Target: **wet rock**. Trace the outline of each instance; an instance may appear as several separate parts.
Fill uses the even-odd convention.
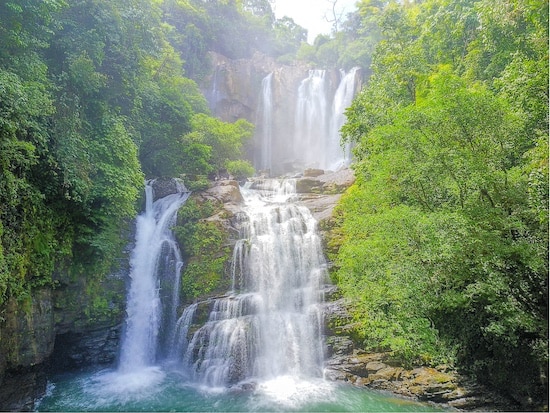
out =
[[[305,177],[317,177],[324,174],[326,172],[322,169],[309,168],[304,170],[303,175]]]
[[[201,193],[201,198],[215,200],[224,204],[240,204],[243,202],[243,198],[239,188],[239,183],[234,180],[223,180],[214,182],[212,186]]]
[[[354,183],[355,179],[352,169],[342,169],[336,172],[326,171],[320,175],[313,173],[314,176],[299,178],[296,182],[296,190],[299,195],[301,204],[307,207],[318,222],[322,232],[330,228],[334,208],[338,203],[343,193]]]
[[[54,338],[54,330],[53,307],[50,289],[45,288],[36,291],[31,297],[23,301],[9,299],[3,310],[0,326],[0,393],[0,411],[11,410],[27,410],[32,409],[34,398],[45,390],[45,381],[43,373],[43,365],[53,350]]]
[[[46,390],[47,382],[47,377],[45,371],[44,365],[35,366],[17,369],[6,374],[0,387],[0,411],[33,411],[35,406],[35,402],[37,398],[43,395]]]
[[[54,345],[53,312],[53,305],[50,289],[45,288],[35,292],[31,298],[22,302],[12,299],[8,300],[0,329],[0,352],[5,355],[5,364],[7,369],[40,364],[50,355]]]
[[[306,193],[333,194],[338,194],[342,193],[356,181],[352,170],[348,169],[344,169],[334,172],[330,171],[324,172],[322,170],[312,169],[304,171],[304,177],[297,180],[296,185],[297,193],[302,194]]]
[[[339,299],[335,301],[326,303],[324,307],[325,311],[327,354],[325,377],[329,380],[344,381],[357,385],[390,392],[417,400],[433,402],[452,407],[470,410],[487,407],[493,408],[498,405],[496,399],[492,398],[487,399],[487,391],[480,392],[477,387],[467,384],[464,379],[448,366],[442,365],[437,368],[427,367],[420,367],[413,369],[406,369],[398,364],[391,353],[371,353],[363,351],[357,346],[352,337],[353,329],[352,319],[348,313],[345,299]],[[337,292],[333,291],[331,295],[338,298]]]
[[[233,386],[230,389],[231,393],[236,393],[236,394],[253,392],[257,389],[258,385],[256,382],[244,382]]]
[[[317,177],[318,181],[322,182],[323,193],[342,193],[355,182],[355,175],[351,169],[346,168],[333,172],[327,172],[324,174]]]
[[[327,348],[327,353],[331,356],[348,354],[353,351],[354,345],[353,341],[346,337],[338,337],[332,336],[327,338],[326,342]]]
[[[152,185],[153,189],[153,201],[163,198],[169,195],[184,192],[185,190],[184,182],[180,179],[176,178],[160,178],[153,181]]]
[[[191,197],[201,204],[205,202],[212,202],[216,207],[216,212],[211,216],[204,220],[215,223],[229,235],[228,241],[232,249],[234,242],[239,238],[240,228],[246,217],[242,212],[243,199],[238,182],[234,180],[220,180],[212,183],[209,188],[201,192],[193,193]]]
[[[341,194],[324,195],[320,194],[312,195],[313,194],[301,195],[301,204],[307,207],[311,212],[314,218],[319,222],[324,222],[330,220],[334,209],[341,197]]]
[[[304,177],[306,178],[301,178],[296,181],[296,191],[298,194],[311,193],[322,193],[322,182],[317,179]]]
[[[388,367],[386,364],[379,361],[372,361],[365,364],[365,369],[364,369],[369,375],[377,373]]]
[[[63,371],[77,369],[92,365],[108,365],[114,363],[117,357],[120,340],[122,325],[95,330],[76,332],[68,332],[57,336],[54,350],[51,361],[52,371]]]

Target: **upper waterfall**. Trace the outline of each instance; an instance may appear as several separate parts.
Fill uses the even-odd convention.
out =
[[[295,119],[295,127],[293,140],[295,157],[294,159],[305,167],[315,167],[324,168],[325,164],[324,159],[326,150],[329,127],[328,81],[325,70],[311,70],[308,77],[302,81],[298,90],[298,96]]]
[[[259,54],[249,59],[232,60],[213,53],[213,73],[204,81],[203,90],[208,99],[214,116],[230,123],[242,117],[256,125],[254,139],[248,155],[257,171],[273,176],[278,176],[312,167],[328,170],[336,170],[350,163],[350,146],[341,144],[340,129],[345,121],[345,109],[350,106],[353,98],[361,88],[361,69],[355,68],[348,71],[333,69],[312,69],[303,64],[283,65],[265,56]]]
[[[261,96],[257,114],[258,122],[256,126],[258,132],[260,149],[258,151],[257,158],[255,161],[256,167],[261,170],[271,170],[272,164],[272,148],[273,126],[273,89],[272,85],[273,77],[273,71],[262,80]]]
[[[345,121],[345,109],[350,106],[358,88],[358,67],[347,72],[340,70],[337,75],[326,70],[309,70],[308,75],[297,84],[295,92],[282,96],[276,96],[278,85],[281,81],[277,72],[272,72],[263,79],[256,118],[256,146],[254,159],[256,168],[263,171],[268,170],[272,175],[311,168],[319,168],[327,170],[336,170],[350,164],[351,152],[349,145],[342,145],[340,131]]]
[[[295,159],[305,169],[310,167],[333,170],[349,165],[350,159],[350,147],[342,145],[340,131],[345,121],[345,109],[350,106],[357,89],[356,80],[358,68],[354,68],[347,73],[343,69],[339,71],[340,76],[337,83],[336,91],[332,94],[331,81],[325,70],[311,70],[308,77],[302,81],[298,91],[298,100],[295,119],[294,143]]]

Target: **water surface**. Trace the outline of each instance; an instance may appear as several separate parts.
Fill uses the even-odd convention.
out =
[[[255,384],[251,383],[231,388],[202,387],[190,383],[186,377],[181,374],[154,365],[139,372],[128,374],[108,369],[75,373],[66,373],[51,378],[46,396],[37,404],[37,411],[59,411],[72,412],[76,411],[135,412],[145,411],[218,412],[395,412],[421,412],[444,411],[434,406],[396,397],[382,392],[361,388],[347,384],[331,382],[320,379],[301,380],[290,376],[283,376]]]

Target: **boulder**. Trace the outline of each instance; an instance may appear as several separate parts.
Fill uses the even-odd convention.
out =
[[[214,200],[221,203],[226,204],[240,204],[244,201],[239,187],[239,183],[234,180],[223,180],[221,181],[215,181],[212,186],[205,190],[200,195],[203,199],[207,199]]]
[[[305,169],[303,175],[305,177],[317,177],[324,174],[326,172],[322,169],[308,168],[309,169]]]
[[[175,178],[159,178],[154,180],[152,184],[153,190],[153,201],[163,198],[169,195],[179,193],[187,191],[186,190],[184,183],[181,179]]]

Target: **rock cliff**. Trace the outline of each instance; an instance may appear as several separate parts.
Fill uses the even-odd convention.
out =
[[[333,141],[327,137],[339,126],[331,122],[334,110],[342,116],[343,108],[335,108],[339,87],[343,83],[342,72],[339,69],[322,70],[322,76],[305,82],[313,71],[311,67],[300,62],[292,65],[282,65],[272,58],[256,52],[252,58],[232,60],[215,53],[211,53],[212,75],[206,77],[200,86],[209,103],[213,115],[227,122],[233,122],[242,117],[255,125],[255,136],[249,149],[249,157],[254,160],[255,168],[268,171],[272,176],[278,176],[288,172],[302,170],[312,162],[312,158],[322,158],[316,154],[325,152],[326,140]],[[361,87],[361,71],[354,71],[353,89],[349,91],[350,97]],[[302,126],[316,136],[309,137],[316,143],[308,142],[308,133],[297,133],[297,129]],[[302,125],[302,123],[313,122],[314,125]],[[319,162],[321,159],[313,159],[313,162]],[[269,82],[263,83],[269,77]]]
[[[0,339],[0,410],[27,410],[32,409],[36,395],[45,390],[46,381],[43,364],[52,352],[55,338],[54,329],[54,320],[51,289],[43,288],[23,302],[19,302],[13,299],[9,299],[1,318]]]
[[[405,368],[388,353],[365,352],[353,338],[354,330],[352,319],[348,312],[348,304],[338,293],[338,289],[333,286],[327,290],[325,309],[327,355],[325,377],[329,380],[348,382],[360,387],[391,392],[397,395],[424,402],[429,402],[446,408],[462,410],[501,411],[513,410],[511,401],[499,395],[463,376],[450,366],[444,365],[434,367],[420,366],[413,368]]]

